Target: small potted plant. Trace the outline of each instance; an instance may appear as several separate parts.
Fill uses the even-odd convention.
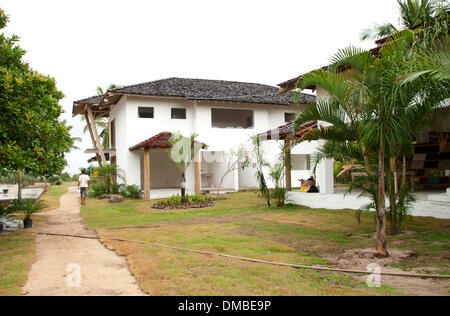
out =
[[[23,204],[23,213],[25,214],[24,223],[24,228],[30,228],[33,226],[33,222],[31,218],[32,214],[33,214],[43,209],[43,205],[40,201],[30,200],[26,200]]]

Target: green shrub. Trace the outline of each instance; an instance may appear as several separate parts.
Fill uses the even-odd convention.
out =
[[[55,182],[55,185],[62,185],[62,182],[59,180]]]
[[[65,172],[66,173],[62,173],[60,176],[60,180],[64,182],[66,182],[71,181],[71,177],[70,177],[69,173]]]
[[[129,185],[125,187],[124,192],[126,197],[134,199],[140,199],[143,191],[141,187],[137,185]]]
[[[8,208],[9,213],[18,212],[22,211],[23,209],[23,200],[15,199],[17,200],[12,200],[9,205]]]
[[[173,195],[165,200],[161,200],[156,203],[156,206],[161,207],[167,206],[177,208],[175,207],[183,206],[196,205],[200,205],[210,203],[214,200],[210,197],[206,196],[201,196],[194,194],[196,195],[187,195],[183,197],[179,195]]]
[[[127,195],[123,193],[126,191],[125,190],[125,188],[124,184],[112,184],[111,187],[111,194],[118,194]]]
[[[93,197],[97,197],[101,195],[107,194],[107,189],[106,185],[102,184],[92,184],[90,187],[90,193]]]
[[[23,205],[23,209],[22,210],[24,214],[25,215],[24,220],[29,220],[33,214],[43,209],[44,207],[41,201],[31,200],[25,200],[22,205]]]

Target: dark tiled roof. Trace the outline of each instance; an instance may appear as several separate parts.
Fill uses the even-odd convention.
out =
[[[162,132],[129,148],[130,151],[132,151],[143,148],[171,148],[171,144],[170,144],[169,140],[172,136],[172,133],[168,132]]]
[[[138,84],[111,90],[107,92],[118,94],[145,95],[180,97],[193,100],[205,100],[268,104],[291,105],[295,103],[293,93],[279,95],[278,88],[272,86],[260,84],[228,81],[216,80],[193,79],[175,78],[170,78],[146,83]],[[315,96],[307,94],[301,94],[299,100],[299,104],[315,104]]]
[[[293,135],[294,122],[290,122],[286,124],[272,130],[260,134],[257,136],[265,140],[280,140],[284,139],[289,138]],[[318,121],[308,121],[301,125],[295,132],[295,138],[297,141],[302,140],[312,131],[318,128]]]
[[[74,103],[79,104],[86,104],[99,105],[101,100],[103,96],[104,95],[96,95],[98,96],[94,96],[80,100],[74,102]]]
[[[282,93],[295,89],[298,81],[305,75],[303,74],[299,76],[288,80],[277,85],[282,89],[278,90],[282,92],[279,93]],[[379,57],[382,46],[377,46],[377,47],[371,49],[368,51],[376,57]],[[320,68],[321,69],[327,71],[329,67],[330,66],[325,66]],[[345,67],[338,68],[338,70],[344,70],[349,68],[344,66]],[[313,86],[309,87],[306,88],[308,89],[313,89],[314,91],[315,87]],[[387,39],[383,39],[384,41]],[[318,70],[320,69],[315,69]]]

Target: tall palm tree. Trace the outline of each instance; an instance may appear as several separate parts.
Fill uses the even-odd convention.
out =
[[[171,149],[168,150],[168,154],[170,158],[175,164],[181,175],[180,179],[181,185],[181,196],[185,197],[186,179],[185,173],[187,169],[194,159],[194,158],[197,153],[204,145],[195,141],[198,135],[194,133],[187,137],[184,136],[180,133],[173,133],[171,138],[168,140],[171,145]]]
[[[372,39],[379,39],[389,37],[402,30],[407,29],[412,30],[424,27],[433,21],[437,16],[443,12],[442,10],[448,10],[448,5],[445,1],[437,0],[397,0],[400,12],[400,27],[398,28],[391,23],[387,23],[379,25],[375,25],[373,28],[364,30],[361,35],[361,40]]]

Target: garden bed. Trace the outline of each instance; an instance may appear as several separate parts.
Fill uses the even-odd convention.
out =
[[[152,205],[152,208],[156,209],[167,210],[182,209],[201,208],[211,207],[215,205],[215,203],[214,202],[210,202],[208,203],[186,204],[168,205],[160,205],[156,204]]]
[[[191,195],[187,195],[182,197],[178,195],[175,195],[167,199],[158,201],[158,202],[152,205],[152,208],[157,209],[166,210],[183,209],[198,208],[202,208],[211,207],[215,205],[214,201],[217,199],[212,197],[207,196]]]

